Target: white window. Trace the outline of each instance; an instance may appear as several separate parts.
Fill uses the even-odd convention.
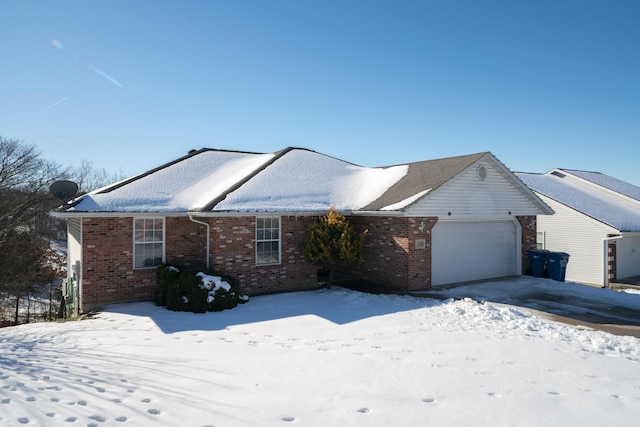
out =
[[[545,234],[545,232],[543,231],[538,231],[537,234],[536,240],[537,246],[536,244],[538,250],[546,249]]]
[[[258,217],[256,220],[256,264],[261,265],[278,264],[280,261],[280,221],[279,217]]]
[[[134,218],[134,269],[155,268],[163,262],[164,254],[164,218]]]

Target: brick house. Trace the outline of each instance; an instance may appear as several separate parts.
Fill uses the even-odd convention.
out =
[[[243,293],[250,295],[317,288],[318,269],[304,261],[301,253],[307,228],[332,206],[348,217],[357,230],[368,229],[361,266],[348,272],[351,276],[406,290],[419,290],[453,283],[522,274],[527,268],[526,250],[536,245],[536,216],[552,214],[551,209],[489,152],[378,168],[365,168],[306,149],[288,148],[273,154],[201,149],[145,173],[81,196],[57,209],[53,214],[67,219],[69,275],[74,285],[77,309],[82,313],[109,303],[151,299],[155,288],[156,266],[163,262],[198,268],[209,267],[239,277]]]

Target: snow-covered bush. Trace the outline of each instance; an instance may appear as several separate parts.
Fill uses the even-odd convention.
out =
[[[239,293],[239,281],[234,277],[214,271],[197,271],[171,266],[163,265],[158,268],[157,296],[166,296],[163,304],[162,298],[157,298],[156,302],[160,305],[166,305],[168,309],[176,311],[189,311],[201,313],[209,311],[219,311],[235,307],[239,303],[248,302],[248,297]]]

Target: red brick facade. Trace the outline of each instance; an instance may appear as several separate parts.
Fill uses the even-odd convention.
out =
[[[240,217],[218,217],[205,219],[211,225],[211,268],[235,276],[240,280],[242,291],[249,295],[253,295],[285,291],[311,289],[317,287],[317,268],[305,261],[302,254],[303,244],[307,228],[316,218],[306,217],[284,216],[280,217],[281,237],[281,263],[277,265],[260,266],[256,265],[255,231],[256,227],[256,217],[242,216]]]
[[[219,217],[198,219],[211,225],[210,268],[238,277],[241,283],[242,292],[253,295],[283,291],[309,289],[317,287],[317,268],[305,262],[302,255],[303,241],[308,225],[318,218],[281,216],[281,264],[257,267],[255,259],[255,217],[241,217]],[[126,301],[149,300],[153,298],[156,284],[156,269],[133,269],[133,217],[111,218],[83,218],[82,303],[84,312],[106,304]],[[206,266],[206,226],[190,221],[187,217],[166,217],[165,222],[165,259],[168,264],[180,265],[193,268],[202,268]]]
[[[255,216],[240,216],[235,217],[210,217],[197,219],[210,225],[210,268],[235,276],[240,280],[242,292],[251,295],[288,291],[312,289],[318,286],[317,268],[303,260],[302,250],[307,228],[318,217],[281,216],[281,263],[276,265],[256,266]],[[83,312],[110,303],[152,299],[155,291],[156,269],[133,269],[133,217],[100,218],[83,218],[82,300]],[[431,230],[437,221],[435,217],[414,218],[377,216],[353,216],[348,218],[356,231],[369,230],[363,250],[363,265],[346,272],[349,276],[404,290],[421,290],[431,288]],[[206,267],[206,227],[182,216],[165,218],[165,258],[167,263],[195,268]],[[528,250],[536,245],[536,217],[518,217],[522,230],[522,271],[527,273],[529,266]]]
[[[104,218],[82,218],[82,234],[83,244],[81,286],[81,295],[82,311],[87,311],[98,306],[115,302],[149,299],[153,294],[155,283],[155,270],[133,270],[133,218]]]
[[[363,262],[360,267],[351,271],[353,276],[389,287],[405,290],[429,289],[431,285],[431,230],[437,221],[434,217],[417,218],[376,216],[368,217],[353,216],[349,218],[356,231],[369,230],[363,249]],[[416,240],[424,240],[424,247],[416,248]]]
[[[523,274],[531,274],[531,266],[528,251],[537,248],[537,222],[535,216],[518,216],[517,219],[521,227],[522,237],[522,246],[521,244],[522,252],[522,270]]]

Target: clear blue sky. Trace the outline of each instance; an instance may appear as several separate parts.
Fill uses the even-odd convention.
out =
[[[70,165],[86,158],[97,167],[130,175],[142,172],[186,154],[189,149],[205,147],[270,152],[289,146],[305,147],[365,166],[377,166],[490,151],[514,171],[545,172],[555,167],[600,171],[640,186],[640,0],[408,1],[339,0],[181,1],[140,0],[80,1],[0,0],[0,135],[36,144],[46,158]]]

